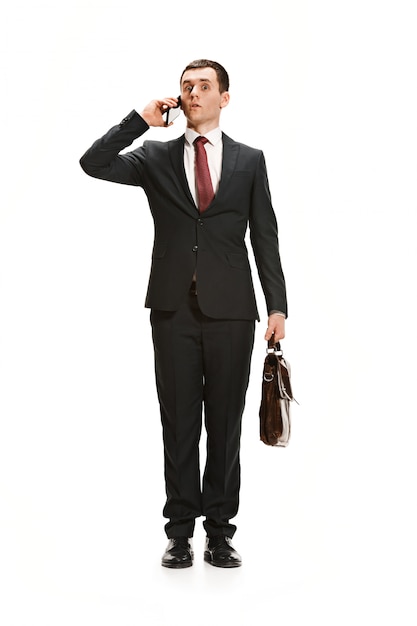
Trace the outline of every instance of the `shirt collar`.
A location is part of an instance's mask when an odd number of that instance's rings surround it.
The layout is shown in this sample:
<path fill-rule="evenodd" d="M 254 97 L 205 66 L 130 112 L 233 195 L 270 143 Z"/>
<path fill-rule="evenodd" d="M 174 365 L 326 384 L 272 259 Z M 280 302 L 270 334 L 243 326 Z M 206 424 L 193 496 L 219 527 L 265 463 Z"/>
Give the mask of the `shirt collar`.
<path fill-rule="evenodd" d="M 204 135 L 212 145 L 215 145 L 221 140 L 222 134 L 220 127 L 214 129 L 204 134 Z M 188 144 L 192 146 L 196 138 L 201 135 L 193 130 L 187 127 L 185 131 L 185 139 Z"/>

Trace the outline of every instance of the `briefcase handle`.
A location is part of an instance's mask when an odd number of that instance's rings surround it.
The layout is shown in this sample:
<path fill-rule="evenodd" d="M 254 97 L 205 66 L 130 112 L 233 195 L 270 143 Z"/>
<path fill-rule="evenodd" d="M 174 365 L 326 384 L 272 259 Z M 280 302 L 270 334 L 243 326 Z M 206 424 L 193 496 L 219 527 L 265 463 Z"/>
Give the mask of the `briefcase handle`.
<path fill-rule="evenodd" d="M 274 352 L 275 354 L 282 355 L 283 353 L 280 344 L 279 340 L 275 342 L 272 334 L 272 337 L 268 340 L 267 345 L 267 353 L 271 353 Z"/>

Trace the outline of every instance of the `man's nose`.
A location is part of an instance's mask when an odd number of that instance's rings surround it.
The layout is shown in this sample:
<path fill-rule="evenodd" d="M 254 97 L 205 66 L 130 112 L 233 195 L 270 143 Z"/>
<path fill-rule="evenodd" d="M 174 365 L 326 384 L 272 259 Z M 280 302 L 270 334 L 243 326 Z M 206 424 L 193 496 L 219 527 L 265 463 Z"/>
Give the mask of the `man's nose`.
<path fill-rule="evenodd" d="M 197 87 L 198 86 L 194 85 L 191 90 L 190 93 L 191 96 L 196 96 L 197 94 Z"/>

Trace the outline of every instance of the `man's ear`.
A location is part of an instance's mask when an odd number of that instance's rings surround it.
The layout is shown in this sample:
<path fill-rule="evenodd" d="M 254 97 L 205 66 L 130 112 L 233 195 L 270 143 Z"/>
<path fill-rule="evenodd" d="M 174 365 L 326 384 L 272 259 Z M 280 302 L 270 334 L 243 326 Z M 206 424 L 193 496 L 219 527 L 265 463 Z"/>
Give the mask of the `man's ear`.
<path fill-rule="evenodd" d="M 228 105 L 228 104 L 230 100 L 230 96 L 229 92 L 226 91 L 221 94 L 220 108 L 223 108 Z"/>

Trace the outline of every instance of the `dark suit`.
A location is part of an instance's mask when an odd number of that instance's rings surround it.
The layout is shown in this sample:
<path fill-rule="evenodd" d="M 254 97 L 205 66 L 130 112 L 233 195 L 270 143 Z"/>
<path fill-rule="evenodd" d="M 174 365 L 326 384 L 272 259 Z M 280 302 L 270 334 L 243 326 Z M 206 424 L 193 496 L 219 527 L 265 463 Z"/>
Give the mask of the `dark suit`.
<path fill-rule="evenodd" d="M 246 230 L 249 223 L 251 242 L 268 311 L 277 310 L 287 313 L 285 283 L 279 256 L 276 219 L 271 203 L 263 152 L 233 141 L 223 133 L 223 162 L 219 189 L 208 209 L 200 215 L 188 187 L 184 166 L 184 136 L 167 142 L 146 141 L 141 147 L 122 155 L 118 154 L 147 130 L 149 125 L 133 110 L 122 122 L 93 144 L 79 161 L 85 172 L 94 177 L 120 183 L 141 186 L 147 195 L 155 226 L 155 237 L 146 305 L 151 309 L 157 385 L 164 433 L 167 501 L 163 514 L 171 520 L 166 527 L 168 536 L 192 535 L 195 517 L 205 514 L 207 534 L 233 535 L 235 528 L 228 520 L 237 514 L 240 477 L 239 455 L 240 427 L 249 373 L 255 319 L 259 319 L 245 241 Z M 208 456 L 201 490 L 198 463 L 198 445 L 203 404 L 208 440 Z M 197 296 L 189 291 L 194 272 L 197 277 Z"/>

